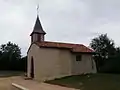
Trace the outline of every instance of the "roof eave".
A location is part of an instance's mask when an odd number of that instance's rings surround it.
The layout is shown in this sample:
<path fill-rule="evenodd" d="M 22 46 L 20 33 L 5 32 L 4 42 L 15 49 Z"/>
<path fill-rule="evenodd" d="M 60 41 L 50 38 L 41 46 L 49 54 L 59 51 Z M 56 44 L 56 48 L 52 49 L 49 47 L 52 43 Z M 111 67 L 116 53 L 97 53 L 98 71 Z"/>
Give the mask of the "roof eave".
<path fill-rule="evenodd" d="M 32 36 L 34 34 L 41 34 L 45 35 L 47 33 L 43 32 L 45 33 L 33 32 L 29 35 Z"/>
<path fill-rule="evenodd" d="M 72 53 L 76 53 L 85 54 L 93 54 L 93 55 L 97 53 L 95 52 L 78 52 L 72 51 Z"/>

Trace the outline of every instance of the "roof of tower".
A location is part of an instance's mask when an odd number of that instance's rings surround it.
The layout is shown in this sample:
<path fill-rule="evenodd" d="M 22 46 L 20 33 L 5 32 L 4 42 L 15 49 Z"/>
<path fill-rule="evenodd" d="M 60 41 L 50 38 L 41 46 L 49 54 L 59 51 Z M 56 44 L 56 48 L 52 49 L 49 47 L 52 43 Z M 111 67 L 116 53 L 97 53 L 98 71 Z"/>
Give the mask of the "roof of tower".
<path fill-rule="evenodd" d="M 47 33 L 43 30 L 41 23 L 39 19 L 39 16 L 37 16 L 37 17 L 33 31 L 30 36 L 34 33 L 45 34 Z"/>

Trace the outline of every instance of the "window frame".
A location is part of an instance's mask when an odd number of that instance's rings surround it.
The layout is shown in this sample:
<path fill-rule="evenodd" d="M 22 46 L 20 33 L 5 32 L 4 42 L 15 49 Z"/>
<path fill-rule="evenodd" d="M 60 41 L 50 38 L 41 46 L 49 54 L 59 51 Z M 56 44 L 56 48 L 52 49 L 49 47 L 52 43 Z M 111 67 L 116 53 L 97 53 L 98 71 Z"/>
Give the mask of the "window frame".
<path fill-rule="evenodd" d="M 82 61 L 82 55 L 76 55 L 76 61 Z"/>

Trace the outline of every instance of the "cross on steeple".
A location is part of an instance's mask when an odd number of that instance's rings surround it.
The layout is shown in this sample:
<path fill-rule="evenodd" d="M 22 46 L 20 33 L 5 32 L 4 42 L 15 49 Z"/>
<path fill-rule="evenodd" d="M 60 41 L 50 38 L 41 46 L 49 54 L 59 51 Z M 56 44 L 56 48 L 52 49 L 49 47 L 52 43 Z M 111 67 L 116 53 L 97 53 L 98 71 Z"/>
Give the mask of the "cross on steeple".
<path fill-rule="evenodd" d="M 39 3 L 37 6 L 37 14 L 39 17 Z"/>

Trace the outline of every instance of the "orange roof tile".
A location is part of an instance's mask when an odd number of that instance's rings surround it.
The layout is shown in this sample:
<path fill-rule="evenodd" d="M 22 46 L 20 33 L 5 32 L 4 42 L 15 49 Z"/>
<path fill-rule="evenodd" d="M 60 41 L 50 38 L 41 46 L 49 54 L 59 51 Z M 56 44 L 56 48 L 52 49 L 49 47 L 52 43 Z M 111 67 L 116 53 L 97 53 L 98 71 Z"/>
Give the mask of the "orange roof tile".
<path fill-rule="evenodd" d="M 37 45 L 41 47 L 55 48 L 64 48 L 69 49 L 73 52 L 81 52 L 90 53 L 95 52 L 93 50 L 87 47 L 82 44 L 77 44 L 67 43 L 53 42 L 43 41 L 45 42 L 36 42 Z"/>

